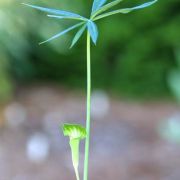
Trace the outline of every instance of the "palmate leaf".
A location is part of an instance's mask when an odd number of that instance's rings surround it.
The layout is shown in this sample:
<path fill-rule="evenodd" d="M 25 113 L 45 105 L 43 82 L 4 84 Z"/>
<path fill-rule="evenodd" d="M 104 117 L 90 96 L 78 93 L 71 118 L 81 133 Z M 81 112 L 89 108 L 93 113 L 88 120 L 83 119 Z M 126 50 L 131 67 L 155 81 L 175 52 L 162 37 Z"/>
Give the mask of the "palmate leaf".
<path fill-rule="evenodd" d="M 152 5 L 158 1 L 159 0 L 155 0 L 153 1 L 152 1 L 145 3 L 141 5 L 130 8 L 127 8 L 116 10 L 109 12 L 103 14 L 98 16 L 95 18 L 93 19 L 96 20 L 100 19 L 116 14 L 121 13 L 125 14 L 131 12 L 135 10 L 142 9 Z"/>
<path fill-rule="evenodd" d="M 70 47 L 71 48 L 75 45 L 82 35 L 85 30 L 87 26 L 87 23 L 81 27 L 74 37 L 72 41 L 72 43 Z"/>
<path fill-rule="evenodd" d="M 38 44 L 43 44 L 47 42 L 51 41 L 63 35 L 76 28 L 82 25 L 84 23 L 82 22 L 77 24 L 76 24 L 72 26 L 57 34 L 47 40 L 40 43 Z"/>
<path fill-rule="evenodd" d="M 91 14 L 92 14 L 105 4 L 107 0 L 94 0 L 92 8 L 92 10 Z"/>
<path fill-rule="evenodd" d="M 89 20 L 87 24 L 88 30 L 92 40 L 94 44 L 96 44 L 98 36 L 98 30 L 96 25 L 93 21 Z"/>
<path fill-rule="evenodd" d="M 41 11 L 49 13 L 58 15 L 63 16 L 74 18 L 78 18 L 82 20 L 85 19 L 84 17 L 78 14 L 62 10 L 53 9 L 37 6 L 24 3 L 21 4 L 31 7 L 32 8 L 33 8 L 37 9 Z"/>

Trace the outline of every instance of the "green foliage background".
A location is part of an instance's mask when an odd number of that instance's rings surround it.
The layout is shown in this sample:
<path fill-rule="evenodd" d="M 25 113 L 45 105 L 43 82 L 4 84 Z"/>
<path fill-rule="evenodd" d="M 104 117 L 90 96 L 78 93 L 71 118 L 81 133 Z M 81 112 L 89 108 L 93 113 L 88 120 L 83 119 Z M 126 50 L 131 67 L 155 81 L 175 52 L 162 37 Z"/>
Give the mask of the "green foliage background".
<path fill-rule="evenodd" d="M 92 47 L 92 66 L 93 88 L 103 88 L 123 96 L 130 97 L 162 97 L 169 96 L 169 89 L 167 83 L 167 77 L 170 70 L 177 66 L 175 58 L 174 51 L 179 49 L 180 45 L 180 13 L 179 0 L 160 0 L 155 5 L 146 9 L 134 12 L 130 14 L 113 16 L 98 22 L 100 34 L 97 45 Z M 48 39 L 52 35 L 68 26 L 67 22 L 61 23 L 57 20 L 46 17 L 45 14 L 19 4 L 23 1 L 5 0 L 0 0 L 0 7 L 0 72 L 1 76 L 0 81 L 0 100 L 7 96 L 13 92 L 13 87 L 20 83 L 29 84 L 35 82 L 53 82 L 76 88 L 84 88 L 86 81 L 86 62 L 85 35 L 81 40 L 73 49 L 69 50 L 71 40 L 74 34 L 72 33 L 50 43 L 39 46 L 38 42 Z M 23 2 L 60 9 L 69 10 L 88 16 L 90 11 L 92 1 L 74 0 L 68 0 L 62 1 L 56 0 L 50 1 L 24 0 Z M 127 0 L 120 4 L 121 7 L 129 7 L 144 2 L 143 0 L 136 0 L 132 2 Z M 73 24 L 70 20 L 68 24 Z"/>

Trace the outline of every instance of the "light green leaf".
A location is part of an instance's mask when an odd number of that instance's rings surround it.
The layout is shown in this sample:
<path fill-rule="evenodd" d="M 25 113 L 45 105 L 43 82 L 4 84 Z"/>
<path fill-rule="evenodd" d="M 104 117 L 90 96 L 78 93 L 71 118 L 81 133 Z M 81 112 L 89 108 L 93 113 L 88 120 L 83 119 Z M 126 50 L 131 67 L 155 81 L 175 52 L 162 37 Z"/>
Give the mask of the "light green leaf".
<path fill-rule="evenodd" d="M 121 13 L 125 14 L 133 11 L 136 10 L 140 9 L 145 8 L 152 5 L 158 1 L 159 0 L 153 0 L 155 1 L 148 2 L 138 6 L 131 8 L 127 8 L 116 10 L 106 13 L 103 14 L 98 16 L 95 18 L 93 19 L 96 20 L 100 19 L 116 14 Z"/>
<path fill-rule="evenodd" d="M 79 30 L 74 37 L 72 41 L 72 43 L 70 47 L 71 48 L 75 45 L 82 35 L 85 30 L 87 26 L 87 24 L 86 24 L 82 26 Z"/>
<path fill-rule="evenodd" d="M 84 139 L 86 136 L 86 129 L 80 125 L 74 124 L 64 124 L 62 129 L 63 129 L 64 136 L 69 136 L 70 139 L 69 142 L 71 149 L 72 158 L 73 166 L 75 171 L 76 179 L 79 180 L 80 180 L 79 175 L 78 169 L 79 163 L 79 146 L 80 140 Z"/>
<path fill-rule="evenodd" d="M 76 28 L 82 25 L 83 23 L 84 22 L 80 23 L 79 23 L 70 27 L 63 31 L 55 35 L 47 40 L 40 43 L 38 44 L 43 44 L 47 42 L 51 41 L 63 35 Z"/>
<path fill-rule="evenodd" d="M 80 139 L 80 140 L 85 138 L 86 136 L 86 129 L 80 125 L 76 124 L 64 124 L 62 128 L 63 130 L 64 136 L 69 136 L 71 140 L 72 139 Z"/>

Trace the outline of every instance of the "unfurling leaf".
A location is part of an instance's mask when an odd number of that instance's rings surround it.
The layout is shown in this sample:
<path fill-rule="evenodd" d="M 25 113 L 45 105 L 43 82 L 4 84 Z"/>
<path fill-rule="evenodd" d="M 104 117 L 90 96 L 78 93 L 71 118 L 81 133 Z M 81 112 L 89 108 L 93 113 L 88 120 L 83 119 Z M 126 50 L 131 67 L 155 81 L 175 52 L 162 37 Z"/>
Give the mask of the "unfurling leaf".
<path fill-rule="evenodd" d="M 87 24 L 88 30 L 92 40 L 94 44 L 96 44 L 98 36 L 98 30 L 96 25 L 93 21 L 89 20 Z"/>
<path fill-rule="evenodd" d="M 86 136 L 86 129 L 80 125 L 76 124 L 64 124 L 63 126 L 63 130 L 64 136 L 69 136 L 70 139 L 78 139 L 80 140 L 85 138 Z"/>
<path fill-rule="evenodd" d="M 80 125 L 74 124 L 64 124 L 63 126 L 63 130 L 64 136 L 68 136 L 70 138 L 69 142 L 71 149 L 72 158 L 73 166 L 75 171 L 76 177 L 77 180 L 80 180 L 79 175 L 78 169 L 79 163 L 79 146 L 80 140 L 84 139 L 86 136 L 86 129 Z"/>

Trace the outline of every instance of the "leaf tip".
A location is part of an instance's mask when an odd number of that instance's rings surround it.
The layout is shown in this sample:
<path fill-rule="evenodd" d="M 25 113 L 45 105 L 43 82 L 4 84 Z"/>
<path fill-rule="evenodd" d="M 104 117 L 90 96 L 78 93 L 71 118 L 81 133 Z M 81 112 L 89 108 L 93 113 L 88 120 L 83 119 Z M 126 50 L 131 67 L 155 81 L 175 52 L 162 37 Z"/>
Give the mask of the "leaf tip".
<path fill-rule="evenodd" d="M 44 42 L 40 42 L 37 44 L 41 45 L 45 43 L 47 41 L 42 41 Z"/>
<path fill-rule="evenodd" d="M 21 4 L 27 6 L 31 6 L 29 4 L 25 3 L 21 3 Z"/>
<path fill-rule="evenodd" d="M 72 44 L 69 48 L 71 50 L 73 46 Z"/>

